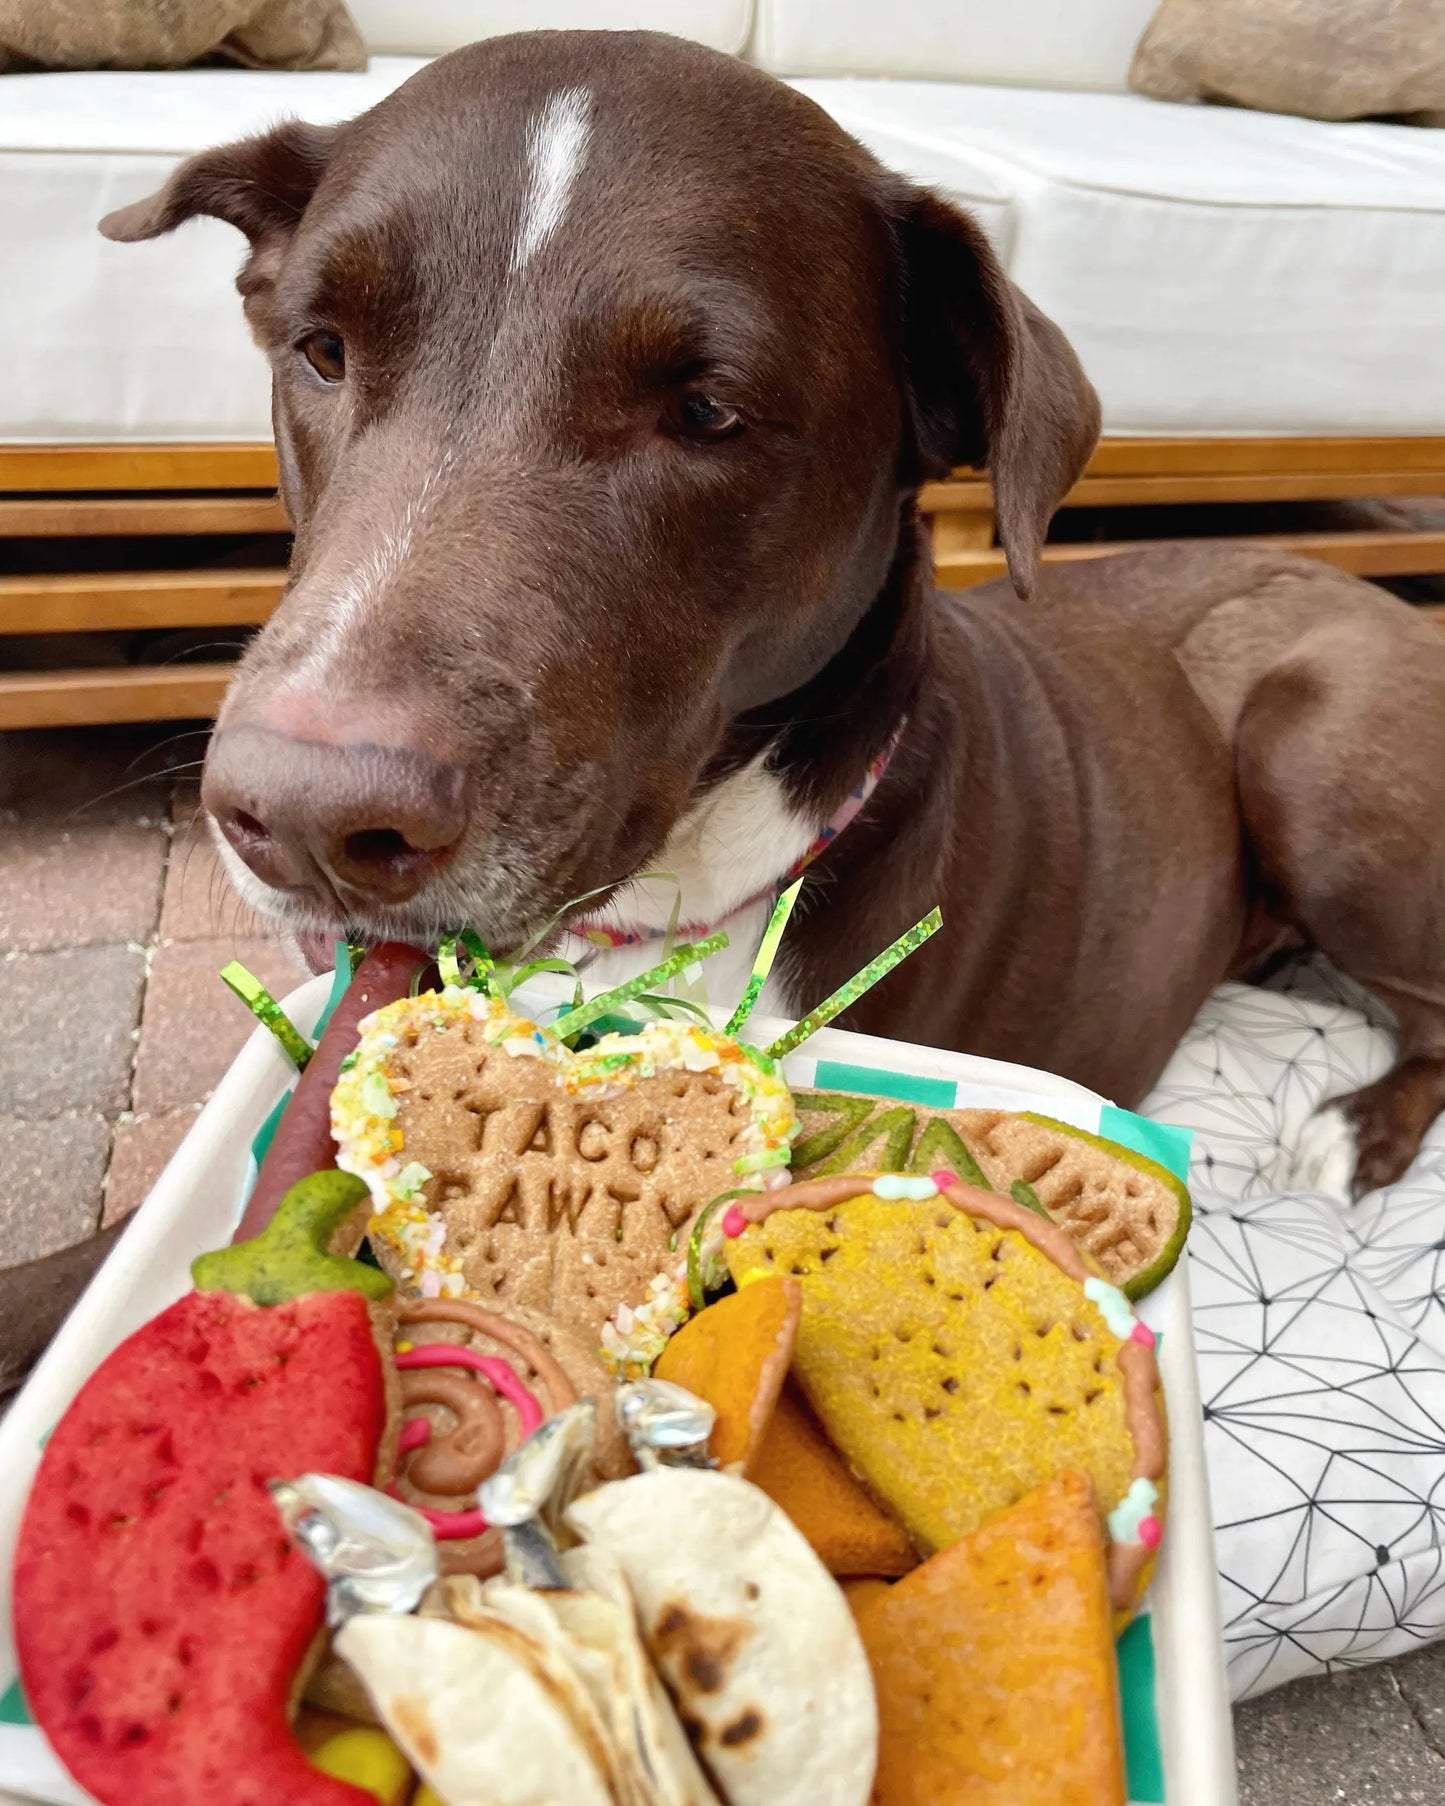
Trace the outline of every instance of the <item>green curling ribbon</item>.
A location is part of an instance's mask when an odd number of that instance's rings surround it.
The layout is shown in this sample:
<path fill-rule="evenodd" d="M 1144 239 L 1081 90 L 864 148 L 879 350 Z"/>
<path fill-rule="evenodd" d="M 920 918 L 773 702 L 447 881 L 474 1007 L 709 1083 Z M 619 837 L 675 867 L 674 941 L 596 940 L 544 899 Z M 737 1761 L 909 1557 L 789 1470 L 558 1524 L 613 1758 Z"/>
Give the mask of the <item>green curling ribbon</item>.
<path fill-rule="evenodd" d="M 737 1006 L 725 1026 L 724 1034 L 735 1036 L 749 1017 L 772 969 L 778 948 L 804 880 L 800 878 L 780 895 L 770 917 L 746 986 Z"/>
<path fill-rule="evenodd" d="M 721 931 L 697 943 L 685 945 L 677 949 L 665 960 L 626 983 L 598 995 L 556 1020 L 552 1025 L 552 1031 L 560 1040 L 564 1040 L 599 1017 L 608 1014 L 659 985 L 669 981 L 689 966 L 711 957 L 730 943 L 726 931 Z"/>
<path fill-rule="evenodd" d="M 311 1044 L 292 1023 L 273 996 L 241 962 L 233 961 L 221 969 L 220 977 L 264 1026 L 272 1033 L 299 1071 L 304 1069 L 314 1051 Z"/>
<path fill-rule="evenodd" d="M 735 1201 L 756 1196 L 756 1190 L 738 1189 L 725 1192 L 710 1202 L 699 1215 L 689 1239 L 687 1254 L 687 1282 L 690 1302 L 694 1313 L 705 1308 L 706 1300 L 701 1264 L 701 1245 L 707 1227 L 720 1209 Z"/>
<path fill-rule="evenodd" d="M 443 935 L 439 943 L 437 958 L 438 971 L 444 986 L 460 987 L 467 985 L 487 993 L 491 992 L 495 965 L 483 941 L 473 930 L 465 929 Z M 468 955 L 468 970 L 463 973 L 458 956 L 459 947 Z"/>
<path fill-rule="evenodd" d="M 780 1059 L 793 1051 L 821 1028 L 849 1007 L 936 932 L 941 925 L 941 911 L 936 907 L 928 914 L 770 1046 L 767 1051 L 770 1057 Z"/>

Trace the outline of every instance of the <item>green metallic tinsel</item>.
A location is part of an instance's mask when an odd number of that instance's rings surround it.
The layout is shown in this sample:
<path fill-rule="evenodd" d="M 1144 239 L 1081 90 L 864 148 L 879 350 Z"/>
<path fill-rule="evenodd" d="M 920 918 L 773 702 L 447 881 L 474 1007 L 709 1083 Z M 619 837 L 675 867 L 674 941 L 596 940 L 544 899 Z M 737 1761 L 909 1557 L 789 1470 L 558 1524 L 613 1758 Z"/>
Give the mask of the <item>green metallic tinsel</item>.
<path fill-rule="evenodd" d="M 666 983 L 687 967 L 706 959 L 729 945 L 727 932 L 719 932 L 697 943 L 679 947 L 662 962 L 625 983 L 596 996 L 557 1019 L 552 1025 L 552 1032 L 563 1041 L 600 1016 L 608 1014 L 659 985 Z"/>
<path fill-rule="evenodd" d="M 777 951 L 804 880 L 800 878 L 781 894 L 774 907 L 757 953 L 747 985 L 733 1013 L 725 1026 L 724 1033 L 735 1036 L 747 1020 L 753 1009 L 773 966 Z"/>
<path fill-rule="evenodd" d="M 783 1058 L 849 1007 L 941 927 L 941 912 L 936 908 L 803 1018 L 791 1029 L 768 1047 L 767 1054 L 776 1059 Z"/>
<path fill-rule="evenodd" d="M 314 1051 L 311 1044 L 289 1019 L 277 1001 L 253 974 L 241 962 L 232 961 L 222 968 L 220 977 L 256 1017 L 275 1037 L 299 1071 L 304 1069 Z"/>

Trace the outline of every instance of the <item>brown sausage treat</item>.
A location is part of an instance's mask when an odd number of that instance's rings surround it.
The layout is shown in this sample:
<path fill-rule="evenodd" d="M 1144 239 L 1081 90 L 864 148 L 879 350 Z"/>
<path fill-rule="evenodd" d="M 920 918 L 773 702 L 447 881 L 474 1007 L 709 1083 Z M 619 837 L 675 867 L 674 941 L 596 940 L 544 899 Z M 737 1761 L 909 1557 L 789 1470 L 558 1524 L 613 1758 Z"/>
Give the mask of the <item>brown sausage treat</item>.
<path fill-rule="evenodd" d="M 338 1079 L 341 1062 L 357 1043 L 360 1021 L 374 1010 L 407 994 L 413 976 L 428 963 L 428 956 L 410 945 L 387 941 L 368 951 L 339 1001 L 291 1097 L 260 1168 L 257 1182 L 232 1240 L 243 1241 L 258 1235 L 271 1219 L 284 1194 L 295 1182 L 311 1173 L 334 1166 L 335 1150 L 330 1131 L 330 1094 Z"/>

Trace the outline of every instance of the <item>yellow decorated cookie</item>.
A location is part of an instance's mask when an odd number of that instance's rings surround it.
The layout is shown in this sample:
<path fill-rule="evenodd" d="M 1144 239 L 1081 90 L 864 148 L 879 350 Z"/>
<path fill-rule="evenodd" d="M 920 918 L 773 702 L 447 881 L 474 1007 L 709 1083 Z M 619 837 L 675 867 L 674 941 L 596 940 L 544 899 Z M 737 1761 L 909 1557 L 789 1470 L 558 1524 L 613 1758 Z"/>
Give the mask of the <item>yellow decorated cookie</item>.
<path fill-rule="evenodd" d="M 1112 1592 L 1117 1609 L 1135 1603 L 1159 1539 L 1165 1439 L 1152 1338 L 1118 1290 L 1089 1271 L 1064 1231 L 1007 1198 L 948 1181 L 941 1193 L 929 1178 L 830 1177 L 796 1185 L 777 1199 L 750 1199 L 726 1221 L 726 1261 L 742 1288 L 763 1274 L 794 1277 L 804 1298 L 792 1371 L 845 1462 L 926 1553 L 948 1547 L 1061 1471 L 1087 1474 L 1109 1529 Z"/>

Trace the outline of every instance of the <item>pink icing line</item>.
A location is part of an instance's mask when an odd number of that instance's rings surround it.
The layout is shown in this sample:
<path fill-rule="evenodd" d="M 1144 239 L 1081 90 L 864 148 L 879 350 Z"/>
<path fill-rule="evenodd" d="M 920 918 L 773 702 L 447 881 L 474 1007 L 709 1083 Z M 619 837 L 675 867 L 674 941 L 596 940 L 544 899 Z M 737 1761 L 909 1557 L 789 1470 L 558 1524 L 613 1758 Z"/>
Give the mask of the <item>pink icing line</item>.
<path fill-rule="evenodd" d="M 937 1169 L 930 1176 L 934 1184 L 941 1190 L 959 1183 L 958 1176 L 948 1169 Z"/>
<path fill-rule="evenodd" d="M 543 1411 L 533 1394 L 524 1386 L 508 1363 L 500 1358 L 481 1355 L 470 1349 L 449 1342 L 414 1348 L 396 1356 L 396 1368 L 401 1371 L 452 1365 L 468 1367 L 482 1374 L 500 1395 L 508 1399 L 518 1411 L 523 1438 L 529 1436 L 543 1423 Z"/>
<path fill-rule="evenodd" d="M 411 1503 L 411 1508 L 419 1513 L 428 1523 L 438 1541 L 463 1539 L 479 1535 L 489 1527 L 487 1521 L 479 1509 L 471 1509 L 459 1512 L 443 1512 Z M 389 1496 L 401 1500 L 403 1496 L 393 1483 L 387 1490 Z"/>
<path fill-rule="evenodd" d="M 1151 1515 L 1140 1520 L 1137 1530 L 1138 1541 L 1147 1549 L 1153 1550 L 1158 1547 L 1162 1538 L 1162 1526 L 1157 1516 Z"/>
<path fill-rule="evenodd" d="M 733 1204 L 726 1212 L 722 1220 L 722 1231 L 727 1238 L 735 1238 L 743 1234 L 748 1225 L 748 1220 L 740 1206 Z"/>
<path fill-rule="evenodd" d="M 398 1443 L 398 1455 L 404 1455 L 413 1451 L 429 1442 L 432 1427 L 426 1418 L 417 1418 L 408 1421 L 402 1426 Z"/>
<path fill-rule="evenodd" d="M 1131 1332 L 1131 1339 L 1147 1348 L 1153 1348 L 1156 1344 L 1156 1336 L 1150 1327 L 1141 1321 L 1136 1321 Z"/>

